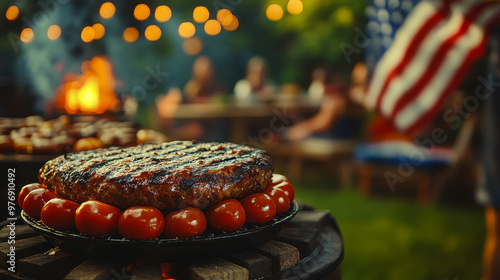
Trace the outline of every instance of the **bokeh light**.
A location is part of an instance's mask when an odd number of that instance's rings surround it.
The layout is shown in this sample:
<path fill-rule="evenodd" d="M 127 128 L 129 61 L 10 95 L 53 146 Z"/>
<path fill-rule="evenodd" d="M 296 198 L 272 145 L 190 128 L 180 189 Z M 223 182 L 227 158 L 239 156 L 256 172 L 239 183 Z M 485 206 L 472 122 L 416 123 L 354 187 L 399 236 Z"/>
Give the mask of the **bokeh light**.
<path fill-rule="evenodd" d="M 272 4 L 268 6 L 266 10 L 266 16 L 269 20 L 273 21 L 277 21 L 281 19 L 283 16 L 283 11 L 282 7 L 277 4 Z"/>
<path fill-rule="evenodd" d="M 223 25 L 223 28 L 228 31 L 232 31 L 236 30 L 239 26 L 239 21 L 237 17 L 233 15 L 231 23 L 228 25 Z"/>
<path fill-rule="evenodd" d="M 217 20 L 222 24 L 220 25 L 226 26 L 231 24 L 233 19 L 233 15 L 231 11 L 227 9 L 220 9 L 217 13 Z"/>
<path fill-rule="evenodd" d="M 200 38 L 196 37 L 192 37 L 187 39 L 183 42 L 183 49 L 185 53 L 191 56 L 194 56 L 198 54 L 202 51 L 203 47 L 203 44 Z"/>
<path fill-rule="evenodd" d="M 303 4 L 301 0 L 290 0 L 287 4 L 287 10 L 290 14 L 295 15 L 302 13 L 303 9 Z"/>
<path fill-rule="evenodd" d="M 195 22 L 200 23 L 206 22 L 209 18 L 209 11 L 206 7 L 202 6 L 197 6 L 193 11 L 193 18 Z"/>
<path fill-rule="evenodd" d="M 61 28 L 57 25 L 50 25 L 47 31 L 47 37 L 51 40 L 57 40 L 61 35 Z"/>
<path fill-rule="evenodd" d="M 99 11 L 100 16 L 104 19 L 109 19 L 115 15 L 116 9 L 114 5 L 110 2 L 106 2 L 102 4 Z"/>
<path fill-rule="evenodd" d="M 82 29 L 81 36 L 82 41 L 83 41 L 86 43 L 88 43 L 94 40 L 95 36 L 95 32 L 93 28 L 91 26 L 87 26 Z"/>
<path fill-rule="evenodd" d="M 161 30 L 158 26 L 154 25 L 149 25 L 145 30 L 145 37 L 150 41 L 154 41 L 158 40 L 161 36 L 162 34 Z"/>
<path fill-rule="evenodd" d="M 21 33 L 20 36 L 20 40 L 25 43 L 29 43 L 33 41 L 35 36 L 35 35 L 32 29 L 30 28 L 24 28 Z"/>
<path fill-rule="evenodd" d="M 189 38 L 195 35 L 196 29 L 193 23 L 189 22 L 184 22 L 182 23 L 181 23 L 178 29 L 178 31 L 179 35 L 183 38 Z"/>
<path fill-rule="evenodd" d="M 212 19 L 210 20 L 209 20 L 205 23 L 204 28 L 205 32 L 209 35 L 214 36 L 220 33 L 221 29 L 221 25 L 220 24 L 217 20 Z"/>
<path fill-rule="evenodd" d="M 101 23 L 97 23 L 92 26 L 92 27 L 94 30 L 95 34 L 94 39 L 97 40 L 101 39 L 104 36 L 105 32 L 105 28 Z"/>
<path fill-rule="evenodd" d="M 125 29 L 123 33 L 123 37 L 125 41 L 130 43 L 134 42 L 138 39 L 139 35 L 139 34 L 138 30 L 134 27 L 129 27 Z"/>
<path fill-rule="evenodd" d="M 17 6 L 13 5 L 6 10 L 6 18 L 11 21 L 12 21 L 16 20 L 19 16 L 19 8 Z"/>
<path fill-rule="evenodd" d="M 155 10 L 155 17 L 158 22 L 166 22 L 170 19 L 172 15 L 172 11 L 171 10 L 168 6 L 164 5 L 159 5 Z"/>
<path fill-rule="evenodd" d="M 133 13 L 136 20 L 141 21 L 143 21 L 147 19 L 150 15 L 150 8 L 145 4 L 138 4 L 135 8 Z"/>
<path fill-rule="evenodd" d="M 335 11 L 334 15 L 337 22 L 343 25 L 347 25 L 349 26 L 354 24 L 354 15 L 351 9 L 347 7 L 340 7 Z"/>
<path fill-rule="evenodd" d="M 335 11 L 334 15 L 338 23 L 349 26 L 354 24 L 355 21 L 353 13 L 351 9 L 347 7 L 340 7 Z"/>

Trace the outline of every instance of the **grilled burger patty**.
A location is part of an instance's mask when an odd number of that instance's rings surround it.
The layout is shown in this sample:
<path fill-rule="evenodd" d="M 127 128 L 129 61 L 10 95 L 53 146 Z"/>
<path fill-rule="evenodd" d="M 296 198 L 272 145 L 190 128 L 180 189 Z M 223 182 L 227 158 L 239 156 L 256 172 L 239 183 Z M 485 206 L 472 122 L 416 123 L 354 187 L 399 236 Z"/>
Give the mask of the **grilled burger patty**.
<path fill-rule="evenodd" d="M 270 181 L 273 173 L 273 159 L 264 151 L 231 143 L 200 143 L 189 141 L 174 141 L 161 144 L 146 144 L 134 147 L 101 149 L 63 155 L 49 161 L 40 169 L 38 177 L 41 183 L 61 197 L 81 203 L 90 199 L 97 200 L 122 208 L 140 205 L 152 206 L 162 209 L 172 209 L 190 206 L 202 208 L 229 198 L 240 198 L 250 193 L 262 192 Z"/>

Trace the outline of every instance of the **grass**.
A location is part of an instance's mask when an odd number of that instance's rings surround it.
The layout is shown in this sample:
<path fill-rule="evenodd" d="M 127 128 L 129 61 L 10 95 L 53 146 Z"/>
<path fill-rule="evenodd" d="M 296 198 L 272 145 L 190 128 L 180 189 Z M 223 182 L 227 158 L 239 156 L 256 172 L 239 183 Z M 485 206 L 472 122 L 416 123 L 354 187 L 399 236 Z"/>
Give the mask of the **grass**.
<path fill-rule="evenodd" d="M 385 197 L 363 197 L 355 190 L 335 190 L 326 179 L 306 180 L 294 184 L 296 191 L 296 197 L 304 202 L 312 205 L 317 209 L 328 209 L 337 221 L 344 237 L 345 255 L 342 265 L 343 279 L 367 280 L 372 279 L 399 280 L 426 279 L 479 279 L 481 274 L 482 256 L 482 249 L 484 238 L 484 224 L 483 209 L 478 206 L 439 205 L 429 206 L 420 206 L 411 198 L 400 199 L 390 194 Z"/>

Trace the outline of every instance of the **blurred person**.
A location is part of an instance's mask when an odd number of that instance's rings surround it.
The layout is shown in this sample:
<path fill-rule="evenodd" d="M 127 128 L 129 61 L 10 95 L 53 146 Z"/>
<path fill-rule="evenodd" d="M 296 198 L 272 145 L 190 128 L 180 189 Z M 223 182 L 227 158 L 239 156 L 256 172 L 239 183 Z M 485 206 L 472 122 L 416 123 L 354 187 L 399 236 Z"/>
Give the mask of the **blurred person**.
<path fill-rule="evenodd" d="M 327 82 L 328 72 L 329 72 L 327 68 L 325 67 L 319 67 L 314 69 L 312 73 L 311 82 L 307 92 L 309 99 L 315 102 L 320 102 L 323 98 L 325 91 L 325 86 Z"/>
<path fill-rule="evenodd" d="M 184 92 L 186 99 L 188 103 L 202 103 L 209 102 L 214 96 L 224 94 L 224 89 L 215 79 L 215 70 L 211 61 L 208 57 L 204 56 L 200 56 L 193 62 L 192 79 L 184 86 Z"/>
<path fill-rule="evenodd" d="M 365 62 L 359 62 L 355 64 L 355 65 L 351 73 L 351 86 L 349 90 L 349 95 L 350 99 L 359 104 L 362 104 L 363 97 L 366 91 L 367 84 L 368 78 L 368 68 Z"/>
<path fill-rule="evenodd" d="M 201 139 L 205 132 L 200 123 L 192 121 L 181 121 L 175 119 L 175 113 L 181 103 L 182 105 L 182 91 L 178 88 L 172 88 L 164 95 L 159 95 L 156 99 L 156 104 L 158 115 L 167 134 L 175 139 Z"/>
<path fill-rule="evenodd" d="M 337 74 L 332 74 L 330 83 L 329 78 L 325 78 L 324 89 L 324 94 L 319 111 L 310 118 L 292 126 L 285 133 L 285 138 L 292 141 L 299 141 L 309 137 L 315 137 L 337 139 L 349 139 L 356 138 L 359 133 L 363 116 L 363 112 L 360 106 L 351 101 L 349 97 L 349 85 Z"/>
<path fill-rule="evenodd" d="M 164 120 L 165 124 L 169 126 L 171 125 L 172 118 L 179 105 L 182 103 L 182 91 L 178 88 L 171 88 L 165 95 L 161 95 L 157 96 L 156 101 L 157 111 L 159 116 Z"/>
<path fill-rule="evenodd" d="M 251 102 L 256 101 L 263 102 L 272 100 L 274 96 L 276 89 L 274 83 L 268 79 L 267 74 L 266 64 L 263 58 L 257 56 L 250 59 L 247 65 L 247 67 L 245 79 L 240 80 L 235 84 L 234 91 L 235 96 L 236 100 L 246 102 Z"/>
<path fill-rule="evenodd" d="M 221 141 L 225 139 L 226 129 L 226 124 L 218 120 L 194 117 L 187 119 L 175 119 L 175 113 L 179 105 L 184 101 L 190 104 L 216 102 L 218 97 L 225 95 L 224 87 L 215 80 L 215 69 L 210 59 L 205 56 L 200 56 L 193 62 L 192 79 L 185 84 L 184 91 L 184 99 L 183 101 L 181 89 L 175 88 L 171 89 L 164 98 L 160 100 L 161 105 L 158 110 L 163 122 L 172 132 L 174 138 L 181 139 L 193 139 L 207 141 Z"/>

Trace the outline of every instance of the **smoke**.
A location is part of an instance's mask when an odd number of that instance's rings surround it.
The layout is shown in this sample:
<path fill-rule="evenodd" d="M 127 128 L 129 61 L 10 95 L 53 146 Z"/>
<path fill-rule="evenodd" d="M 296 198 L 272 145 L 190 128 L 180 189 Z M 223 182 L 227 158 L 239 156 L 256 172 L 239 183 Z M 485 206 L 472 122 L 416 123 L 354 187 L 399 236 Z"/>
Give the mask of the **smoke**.
<path fill-rule="evenodd" d="M 21 50 L 19 63 L 20 65 L 19 77 L 32 86 L 34 92 L 44 99 L 48 99 L 53 95 L 53 91 L 60 82 L 64 72 L 79 72 L 79 65 L 75 63 L 77 57 L 81 57 L 83 50 L 78 44 L 80 40 L 79 33 L 72 32 L 81 26 L 84 21 L 85 16 L 85 12 L 77 12 L 76 7 L 62 0 L 57 1 L 39 2 L 41 9 L 29 17 L 25 15 L 22 19 L 26 26 L 32 28 L 35 34 L 35 38 L 33 42 L 20 45 Z M 56 24 L 64 28 L 63 33 L 60 39 L 56 41 L 49 40 L 47 36 L 43 36 L 48 28 L 51 24 Z"/>

